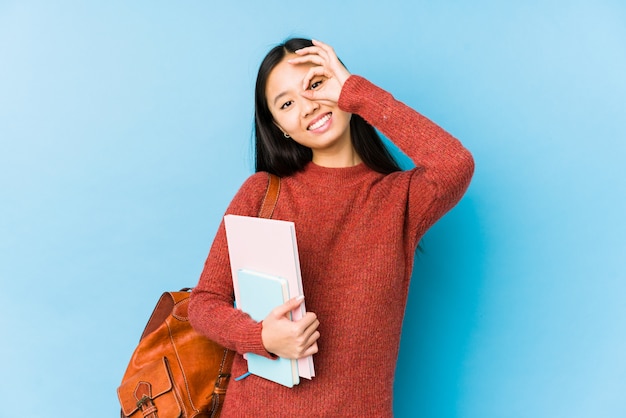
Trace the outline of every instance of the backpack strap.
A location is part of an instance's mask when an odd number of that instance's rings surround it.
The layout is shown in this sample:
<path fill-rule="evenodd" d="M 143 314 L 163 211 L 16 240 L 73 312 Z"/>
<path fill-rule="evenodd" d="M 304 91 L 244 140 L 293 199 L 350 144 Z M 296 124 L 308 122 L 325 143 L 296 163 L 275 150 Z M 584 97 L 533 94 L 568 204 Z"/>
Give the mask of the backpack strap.
<path fill-rule="evenodd" d="M 268 173 L 268 185 L 266 193 L 263 199 L 262 204 L 258 216 L 262 218 L 271 218 L 278 200 L 279 193 L 280 191 L 281 181 L 280 177 L 270 173 Z"/>

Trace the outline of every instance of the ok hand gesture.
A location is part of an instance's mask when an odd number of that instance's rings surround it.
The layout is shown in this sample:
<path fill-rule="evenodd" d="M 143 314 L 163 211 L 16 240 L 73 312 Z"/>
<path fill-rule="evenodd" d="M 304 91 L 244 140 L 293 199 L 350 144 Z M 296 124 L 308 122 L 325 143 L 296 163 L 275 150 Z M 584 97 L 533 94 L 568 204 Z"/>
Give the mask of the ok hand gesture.
<path fill-rule="evenodd" d="M 294 64 L 310 63 L 313 64 L 303 80 L 303 90 L 302 95 L 310 100 L 328 101 L 334 104 L 338 102 L 343 85 L 350 75 L 348 71 L 345 67 L 339 60 L 333 48 L 319 41 L 313 40 L 313 46 L 300 49 L 295 52 L 299 57 L 291 59 L 287 62 Z"/>

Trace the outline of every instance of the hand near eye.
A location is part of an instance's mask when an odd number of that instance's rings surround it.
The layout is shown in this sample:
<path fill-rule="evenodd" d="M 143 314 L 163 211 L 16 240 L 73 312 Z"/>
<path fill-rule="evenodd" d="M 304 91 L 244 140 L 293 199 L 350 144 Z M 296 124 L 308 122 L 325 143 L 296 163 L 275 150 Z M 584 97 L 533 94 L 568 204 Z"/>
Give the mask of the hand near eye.
<path fill-rule="evenodd" d="M 302 96 L 312 100 L 327 100 L 334 103 L 338 102 L 343 85 L 350 75 L 348 71 L 345 67 L 339 60 L 333 48 L 319 41 L 313 40 L 313 46 L 300 49 L 295 52 L 299 57 L 288 60 L 292 64 L 299 64 L 308 63 L 315 64 L 310 69 L 303 80 L 303 89 Z M 320 80 L 322 84 L 318 84 Z"/>

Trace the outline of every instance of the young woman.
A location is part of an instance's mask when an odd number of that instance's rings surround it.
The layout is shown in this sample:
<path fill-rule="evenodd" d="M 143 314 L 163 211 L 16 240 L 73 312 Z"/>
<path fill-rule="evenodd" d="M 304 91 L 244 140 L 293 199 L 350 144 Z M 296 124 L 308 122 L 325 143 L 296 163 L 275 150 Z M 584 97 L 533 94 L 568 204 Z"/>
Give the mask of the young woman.
<path fill-rule="evenodd" d="M 290 389 L 252 375 L 239 381 L 231 380 L 222 413 L 222 417 L 392 417 L 393 381 L 407 296 L 416 247 L 424 233 L 460 200 L 472 177 L 474 165 L 471 154 L 447 132 L 365 79 L 349 73 L 330 46 L 318 41 L 291 39 L 268 52 L 260 67 L 255 90 L 256 173 L 247 179 L 230 204 L 227 213 L 256 217 L 267 186 L 267 171 L 283 177 L 280 194 L 273 218 L 295 221 L 307 313 L 302 320 L 290 322 L 285 315 L 303 301 L 294 299 L 278 307 L 259 324 L 233 306 L 233 289 L 224 227 L 221 223 L 197 286 L 192 293 L 189 311 L 191 323 L 199 332 L 237 352 L 231 375 L 240 376 L 248 369 L 242 353 L 298 358 L 313 354 L 316 376 Z M 415 169 L 401 172 L 373 128 L 374 126 L 415 162 Z"/>

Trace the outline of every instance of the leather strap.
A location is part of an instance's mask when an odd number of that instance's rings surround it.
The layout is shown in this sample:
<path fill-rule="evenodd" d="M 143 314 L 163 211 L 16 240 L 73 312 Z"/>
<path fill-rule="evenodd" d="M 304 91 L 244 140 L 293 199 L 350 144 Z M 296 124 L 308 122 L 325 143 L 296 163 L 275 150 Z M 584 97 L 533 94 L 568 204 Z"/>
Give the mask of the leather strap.
<path fill-rule="evenodd" d="M 134 396 L 138 400 L 137 405 L 141 410 L 143 418 L 158 418 L 157 409 L 154 403 L 152 398 L 151 387 L 150 383 L 144 382 L 140 382 L 135 390 Z"/>
<path fill-rule="evenodd" d="M 216 380 L 212 396 L 212 408 L 213 414 L 219 413 L 221 402 L 226 393 L 231 374 L 230 373 L 230 364 L 232 364 L 234 353 L 232 350 L 224 349 L 224 352 L 218 375 Z M 281 178 L 268 172 L 268 186 L 260 208 L 258 216 L 264 218 L 271 218 L 278 200 Z M 227 363 L 229 364 L 229 370 L 225 372 L 224 368 Z"/>
<path fill-rule="evenodd" d="M 268 172 L 268 185 L 267 190 L 262 203 L 258 216 L 262 218 L 271 218 L 274 210 L 277 203 L 280 190 L 281 182 L 281 178 Z"/>

